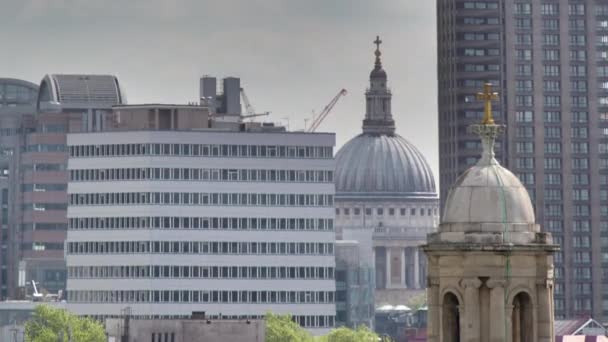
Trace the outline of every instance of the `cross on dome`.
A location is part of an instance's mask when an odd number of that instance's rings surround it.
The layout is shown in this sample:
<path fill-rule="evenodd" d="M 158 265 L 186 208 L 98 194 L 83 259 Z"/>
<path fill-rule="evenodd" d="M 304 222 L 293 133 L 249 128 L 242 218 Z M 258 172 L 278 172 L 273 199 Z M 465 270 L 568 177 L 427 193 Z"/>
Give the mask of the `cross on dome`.
<path fill-rule="evenodd" d="M 484 116 L 482 120 L 481 124 L 486 125 L 493 125 L 495 124 L 492 113 L 492 101 L 498 99 L 498 92 L 492 92 L 492 83 L 485 83 L 483 91 L 476 94 L 476 98 L 485 102 L 484 105 Z"/>
<path fill-rule="evenodd" d="M 379 51 L 380 45 L 381 43 L 382 45 L 382 40 L 380 40 L 379 36 L 377 36 L 375 41 L 373 42 L 377 47 L 377 51 Z"/>

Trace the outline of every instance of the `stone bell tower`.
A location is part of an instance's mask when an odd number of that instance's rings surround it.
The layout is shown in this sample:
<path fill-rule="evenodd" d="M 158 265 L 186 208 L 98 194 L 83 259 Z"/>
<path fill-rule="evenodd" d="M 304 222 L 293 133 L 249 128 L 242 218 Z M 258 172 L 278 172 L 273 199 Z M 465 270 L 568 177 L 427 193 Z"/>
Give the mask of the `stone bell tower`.
<path fill-rule="evenodd" d="M 495 139 L 503 130 L 504 126 L 496 125 L 492 117 L 491 102 L 498 95 L 492 92 L 491 84 L 486 84 L 483 93 L 478 94 L 478 98 L 485 101 L 485 115 L 481 124 L 472 126 L 472 130 L 481 137 L 483 153 L 477 164 L 463 173 L 450 190 L 438 233 L 429 234 L 424 250 L 428 259 L 427 299 L 428 303 L 428 342 L 553 342 L 553 252 L 558 249 L 549 233 L 541 233 L 539 225 L 535 223 L 534 210 L 527 191 L 515 175 L 505 168 L 501 167 L 494 157 L 493 147 Z"/>

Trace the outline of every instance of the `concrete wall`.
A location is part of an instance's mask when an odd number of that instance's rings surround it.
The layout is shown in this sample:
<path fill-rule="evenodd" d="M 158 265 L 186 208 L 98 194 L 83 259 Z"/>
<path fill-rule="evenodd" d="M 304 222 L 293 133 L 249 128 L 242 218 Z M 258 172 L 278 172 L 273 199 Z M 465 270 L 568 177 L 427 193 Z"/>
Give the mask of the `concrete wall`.
<path fill-rule="evenodd" d="M 263 342 L 265 338 L 265 322 L 262 320 L 220 320 L 131 320 L 129 323 L 129 335 L 128 342 L 152 341 L 152 334 L 156 335 L 154 341 L 159 342 L 222 342 L 226 341 L 235 342 Z M 120 319 L 108 319 L 106 322 L 106 331 L 109 336 L 119 340 L 120 332 L 124 330 L 124 321 Z"/>

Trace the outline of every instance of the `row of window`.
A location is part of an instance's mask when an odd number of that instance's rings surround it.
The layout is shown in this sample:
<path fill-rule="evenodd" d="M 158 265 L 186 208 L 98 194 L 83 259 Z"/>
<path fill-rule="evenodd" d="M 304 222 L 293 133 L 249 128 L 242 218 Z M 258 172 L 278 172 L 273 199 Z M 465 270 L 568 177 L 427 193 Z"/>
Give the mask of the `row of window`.
<path fill-rule="evenodd" d="M 330 328 L 334 326 L 335 322 L 335 316 L 319 315 L 291 315 L 292 321 L 305 328 Z M 170 314 L 159 315 L 147 314 L 138 315 L 136 314 L 129 316 L 134 319 L 179 320 L 188 320 L 192 318 L 190 314 L 186 315 Z M 257 315 L 253 314 L 245 315 L 230 315 L 206 313 L 205 317 L 211 320 L 225 319 L 240 320 L 260 320 L 264 319 L 264 315 Z M 89 315 L 90 318 L 102 321 L 108 318 L 123 319 L 125 317 L 121 315 Z M 165 341 L 155 341 L 158 342 L 167 342 Z"/>
<path fill-rule="evenodd" d="M 68 201 L 71 206 L 104 205 L 141 205 L 145 204 L 154 205 L 211 205 L 234 206 L 290 206 L 313 207 L 331 207 L 334 203 L 334 196 L 323 194 L 267 194 L 245 193 L 192 193 L 188 192 L 184 193 L 178 192 L 120 192 L 118 193 L 99 193 L 69 194 Z"/>
<path fill-rule="evenodd" d="M 57 191 L 66 191 L 67 189 L 67 184 L 44 184 L 36 183 L 34 184 L 22 184 L 21 187 L 21 191 L 24 192 L 36 192 Z"/>
<path fill-rule="evenodd" d="M 35 164 L 26 164 L 22 166 L 22 170 L 25 171 L 52 172 L 57 171 L 62 171 L 66 170 L 66 165 L 62 163 L 61 164 L 55 163 L 37 163 Z"/>
<path fill-rule="evenodd" d="M 334 243 L 308 242 L 235 242 L 199 241 L 96 241 L 89 241 L 87 242 L 67 242 L 67 254 L 145 254 L 154 253 L 177 254 L 235 254 L 239 255 L 250 254 L 285 255 L 334 255 Z"/>
<path fill-rule="evenodd" d="M 205 291 L 173 290 L 71 290 L 68 293 L 68 301 L 74 303 L 219 303 L 280 304 L 329 304 L 334 303 L 334 291 L 251 291 L 243 290 L 237 291 L 219 290 Z"/>
<path fill-rule="evenodd" d="M 515 121 L 518 123 L 530 123 L 534 121 L 534 111 L 515 111 Z M 571 113 L 571 122 L 577 124 L 588 123 L 588 112 L 584 111 L 575 111 Z M 559 122 L 561 119 L 561 112 L 557 111 L 543 111 L 543 118 L 545 122 Z M 600 113 L 599 117 L 601 121 L 608 121 L 608 113 Z M 573 136 L 574 137 L 585 137 L 587 136 L 579 136 L 578 131 L 573 131 Z M 581 127 L 582 130 L 586 133 L 586 127 Z M 575 136 L 574 133 L 578 133 Z"/>
<path fill-rule="evenodd" d="M 545 216 L 550 216 L 559 217 L 563 216 L 563 208 L 562 204 L 551 204 L 545 204 L 544 208 L 544 212 Z M 576 204 L 572 206 L 572 215 L 586 217 L 591 215 L 591 209 L 590 205 L 582 204 Z M 601 205 L 599 208 L 599 215 L 603 218 L 608 217 L 608 205 Z"/>
<path fill-rule="evenodd" d="M 248 145 L 231 145 L 171 144 L 142 143 L 138 144 L 114 144 L 92 145 L 77 145 L 69 147 L 70 158 L 83 157 L 126 156 L 188 156 L 221 157 L 264 158 L 298 158 L 333 159 L 333 148 L 324 146 Z"/>
<path fill-rule="evenodd" d="M 562 185 L 562 178 L 561 174 L 555 173 L 544 173 L 544 185 Z M 586 173 L 576 173 L 572 175 L 572 185 L 589 185 L 589 175 Z M 517 175 L 523 183 L 529 185 L 535 184 L 535 178 L 533 173 L 521 173 Z M 600 185 L 608 185 L 608 175 L 603 174 L 599 176 Z M 527 159 L 525 158 L 519 158 L 522 159 Z"/>
<path fill-rule="evenodd" d="M 148 266 L 72 266 L 68 267 L 68 277 L 72 279 L 111 278 L 200 278 L 209 279 L 213 278 L 218 279 L 334 279 L 334 267 L 328 267 L 294 266 L 289 267 L 283 266 L 196 266 L 185 266 L 152 265 Z"/>
<path fill-rule="evenodd" d="M 351 209 L 352 209 L 352 215 L 356 216 L 361 215 L 361 208 L 355 207 L 355 208 L 336 208 L 336 215 L 340 215 L 341 213 L 346 216 L 351 215 Z M 430 208 L 419 208 L 418 210 L 420 217 L 425 215 L 430 216 L 437 214 L 437 208 L 432 209 Z M 385 214 L 385 208 L 376 208 L 375 211 L 376 215 L 381 216 Z M 389 216 L 395 216 L 396 212 L 396 208 L 388 208 L 386 211 Z M 409 216 L 417 216 L 417 208 L 409 208 Z M 371 216 L 374 211 L 373 208 L 364 208 L 366 216 Z M 408 211 L 407 208 L 398 208 L 401 216 L 406 216 Z"/>
<path fill-rule="evenodd" d="M 540 6 L 540 13 L 543 15 L 559 15 L 560 11 L 559 4 L 555 3 L 542 3 Z M 515 15 L 532 15 L 532 3 L 525 3 L 521 2 L 519 3 L 515 3 L 513 10 Z M 585 4 L 568 4 L 568 15 L 585 15 Z M 603 13 L 603 10 L 597 7 L 596 12 L 598 14 Z"/>
<path fill-rule="evenodd" d="M 312 182 L 333 183 L 333 171 L 325 170 L 279 170 L 257 169 L 226 169 L 194 168 L 117 168 L 115 169 L 86 169 L 70 170 L 70 181 L 111 181 L 134 180 L 183 180 L 187 181 L 196 180 L 209 181 L 274 182 Z"/>
<path fill-rule="evenodd" d="M 70 230 L 120 229 L 201 229 L 244 230 L 300 230 L 333 231 L 334 227 L 333 219 L 311 218 L 237 217 L 178 217 L 157 216 L 153 217 L 90 217 L 68 218 L 68 226 Z"/>

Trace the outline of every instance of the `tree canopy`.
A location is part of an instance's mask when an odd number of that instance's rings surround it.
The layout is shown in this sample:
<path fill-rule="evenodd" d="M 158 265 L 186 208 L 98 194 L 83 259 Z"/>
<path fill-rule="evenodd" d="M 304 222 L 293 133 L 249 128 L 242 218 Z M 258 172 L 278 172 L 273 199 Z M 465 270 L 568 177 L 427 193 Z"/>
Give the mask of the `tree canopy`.
<path fill-rule="evenodd" d="M 314 337 L 299 325 L 293 321 L 290 315 L 276 315 L 269 312 L 266 316 L 266 342 L 375 342 L 379 340 L 377 335 L 364 326 L 360 326 L 355 330 L 344 327 L 334 329 L 328 334 L 324 336 Z"/>
<path fill-rule="evenodd" d="M 102 342 L 106 341 L 105 333 L 102 324 L 89 318 L 80 317 L 70 313 L 65 310 L 51 307 L 47 305 L 40 305 L 36 307 L 32 317 L 26 322 L 25 331 L 25 342 L 45 342 L 70 341 L 70 336 L 72 342 Z"/>

